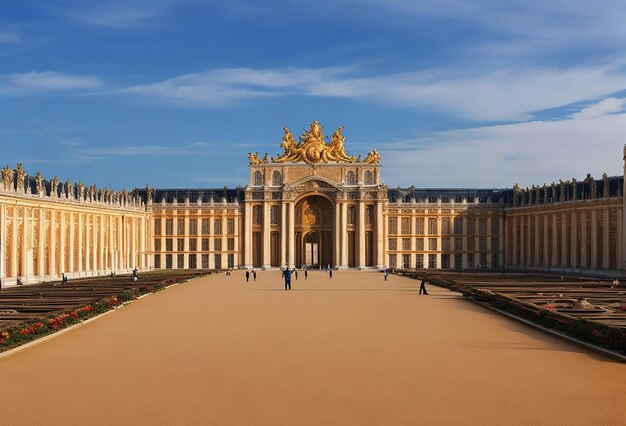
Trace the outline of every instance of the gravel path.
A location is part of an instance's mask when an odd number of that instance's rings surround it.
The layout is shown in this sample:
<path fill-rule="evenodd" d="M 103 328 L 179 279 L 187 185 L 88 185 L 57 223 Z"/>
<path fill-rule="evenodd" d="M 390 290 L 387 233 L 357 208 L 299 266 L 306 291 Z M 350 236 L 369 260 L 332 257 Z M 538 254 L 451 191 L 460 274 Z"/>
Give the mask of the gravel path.
<path fill-rule="evenodd" d="M 446 290 L 429 286 L 430 296 L 417 296 L 419 281 L 393 276 L 385 283 L 381 273 L 336 271 L 331 281 L 324 272 L 311 271 L 306 282 L 301 272 L 291 291 L 284 291 L 279 271 L 259 272 L 256 283 L 246 283 L 243 272 L 200 278 L 139 300 L 114 313 L 0 361 L 0 414 L 3 424 L 343 424 L 626 424 L 626 366 L 498 316 Z"/>

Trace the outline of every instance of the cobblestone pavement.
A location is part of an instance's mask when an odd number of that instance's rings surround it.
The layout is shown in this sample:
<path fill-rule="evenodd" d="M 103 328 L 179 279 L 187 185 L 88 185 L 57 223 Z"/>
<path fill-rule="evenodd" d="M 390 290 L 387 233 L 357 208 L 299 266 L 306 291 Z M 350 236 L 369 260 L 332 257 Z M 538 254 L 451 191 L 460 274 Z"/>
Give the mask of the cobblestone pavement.
<path fill-rule="evenodd" d="M 446 290 L 429 286 L 430 296 L 418 296 L 418 281 L 392 275 L 386 283 L 381 273 L 336 271 L 330 280 L 325 272 L 311 271 L 307 281 L 301 272 L 291 291 L 284 291 L 279 271 L 258 272 L 257 282 L 246 283 L 243 271 L 200 278 L 136 301 L 109 315 L 68 332 L 49 341 L 0 360 L 1 389 L 0 408 L 3 424 L 461 424 L 626 424 L 626 366 L 494 314 Z"/>

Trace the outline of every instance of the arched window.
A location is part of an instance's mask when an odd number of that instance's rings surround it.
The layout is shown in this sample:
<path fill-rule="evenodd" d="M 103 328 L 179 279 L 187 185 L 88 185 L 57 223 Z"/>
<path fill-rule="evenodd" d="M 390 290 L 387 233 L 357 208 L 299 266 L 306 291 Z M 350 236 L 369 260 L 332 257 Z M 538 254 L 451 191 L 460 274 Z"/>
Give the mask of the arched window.
<path fill-rule="evenodd" d="M 280 171 L 276 170 L 275 170 L 272 175 L 272 186 L 282 186 L 282 177 Z"/>
<path fill-rule="evenodd" d="M 356 185 L 356 176 L 354 172 L 352 171 L 348 171 L 347 174 L 346 181 L 346 185 L 352 186 Z"/>
<path fill-rule="evenodd" d="M 364 175 L 364 184 L 367 185 L 373 185 L 374 183 L 373 173 L 371 171 L 367 170 Z"/>
<path fill-rule="evenodd" d="M 263 184 L 263 177 L 261 172 L 259 171 L 255 171 L 254 173 L 254 177 L 253 182 L 254 180 L 254 186 L 262 186 Z"/>

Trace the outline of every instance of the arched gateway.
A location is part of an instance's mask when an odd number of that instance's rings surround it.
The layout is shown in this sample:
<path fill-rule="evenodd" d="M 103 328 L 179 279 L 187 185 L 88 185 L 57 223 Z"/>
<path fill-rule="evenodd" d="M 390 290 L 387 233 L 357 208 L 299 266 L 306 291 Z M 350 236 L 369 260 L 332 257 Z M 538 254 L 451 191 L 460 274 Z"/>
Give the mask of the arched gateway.
<path fill-rule="evenodd" d="M 379 183 L 380 155 L 373 149 L 365 158 L 349 156 L 345 151 L 342 125 L 334 132 L 330 141 L 326 144 L 321 125 L 315 120 L 297 142 L 286 126 L 281 146 L 283 153 L 270 158 L 266 154 L 261 158 L 255 153 L 249 153 L 250 165 L 250 179 L 245 191 L 244 263 L 246 267 L 283 267 L 329 265 L 341 268 L 354 268 L 383 267 L 383 206 L 387 198 L 387 188 Z"/>

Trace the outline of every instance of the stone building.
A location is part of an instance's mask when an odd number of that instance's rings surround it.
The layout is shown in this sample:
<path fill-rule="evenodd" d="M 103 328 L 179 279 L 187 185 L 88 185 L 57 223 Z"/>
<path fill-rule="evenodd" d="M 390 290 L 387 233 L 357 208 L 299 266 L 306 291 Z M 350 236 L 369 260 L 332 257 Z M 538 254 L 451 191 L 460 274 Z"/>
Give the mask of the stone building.
<path fill-rule="evenodd" d="M 343 127 L 339 127 L 326 142 L 321 125 L 316 120 L 297 142 L 286 126 L 281 145 L 283 152 L 272 158 L 251 153 L 247 186 L 234 189 L 140 189 L 116 191 L 78 184 L 28 176 L 19 163 L 15 170 L 4 167 L 0 184 L 0 279 L 3 286 L 59 279 L 63 274 L 73 277 L 152 269 L 202 269 L 299 267 L 303 265 L 331 265 L 338 268 L 523 269 L 617 273 L 624 269 L 624 176 L 575 179 L 521 189 L 517 184 L 511 189 L 443 189 L 389 188 L 380 181 L 381 156 L 375 148 L 364 157 L 347 155 L 344 145 Z"/>

